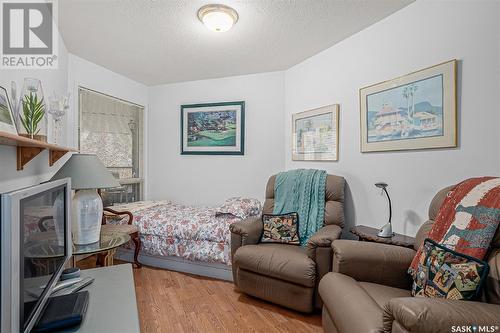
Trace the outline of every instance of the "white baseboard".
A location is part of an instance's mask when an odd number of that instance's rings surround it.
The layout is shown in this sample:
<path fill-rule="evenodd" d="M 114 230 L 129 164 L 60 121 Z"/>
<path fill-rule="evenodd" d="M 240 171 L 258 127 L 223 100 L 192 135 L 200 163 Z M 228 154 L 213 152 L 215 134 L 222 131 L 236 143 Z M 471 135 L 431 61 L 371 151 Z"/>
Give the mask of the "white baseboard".
<path fill-rule="evenodd" d="M 158 256 L 140 253 L 138 258 L 141 263 L 145 265 L 181 272 L 214 278 L 229 281 L 233 281 L 232 271 L 231 266 L 219 263 L 209 263 L 197 261 L 192 261 L 177 257 L 171 256 Z M 129 262 L 133 262 L 133 250 L 119 248 L 116 253 L 115 258 Z"/>

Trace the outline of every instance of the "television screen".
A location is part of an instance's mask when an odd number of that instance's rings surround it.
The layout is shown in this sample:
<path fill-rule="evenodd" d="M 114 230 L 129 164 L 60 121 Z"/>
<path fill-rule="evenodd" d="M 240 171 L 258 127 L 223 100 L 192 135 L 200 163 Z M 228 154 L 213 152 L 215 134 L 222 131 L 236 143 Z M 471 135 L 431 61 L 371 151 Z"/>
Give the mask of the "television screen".
<path fill-rule="evenodd" d="M 67 222 L 66 205 L 66 185 L 62 185 L 43 192 L 22 198 L 19 203 L 19 210 L 20 234 L 21 238 L 20 247 L 21 260 L 20 265 L 20 307 L 20 327 L 26 328 L 43 298 L 48 291 L 47 287 L 57 275 L 53 273 L 58 272 L 65 263 L 66 255 L 65 239 Z"/>

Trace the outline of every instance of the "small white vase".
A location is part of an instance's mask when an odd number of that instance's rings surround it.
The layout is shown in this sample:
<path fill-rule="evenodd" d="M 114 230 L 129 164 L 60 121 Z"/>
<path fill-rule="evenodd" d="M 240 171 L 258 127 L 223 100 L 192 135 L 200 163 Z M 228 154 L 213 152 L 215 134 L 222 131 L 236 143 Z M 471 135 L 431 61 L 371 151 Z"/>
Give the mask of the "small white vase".
<path fill-rule="evenodd" d="M 101 197 L 98 194 L 96 190 L 89 190 L 78 190 L 73 197 L 72 212 L 72 222 L 73 242 L 78 245 L 89 244 L 99 241 L 103 210 L 103 205 Z"/>

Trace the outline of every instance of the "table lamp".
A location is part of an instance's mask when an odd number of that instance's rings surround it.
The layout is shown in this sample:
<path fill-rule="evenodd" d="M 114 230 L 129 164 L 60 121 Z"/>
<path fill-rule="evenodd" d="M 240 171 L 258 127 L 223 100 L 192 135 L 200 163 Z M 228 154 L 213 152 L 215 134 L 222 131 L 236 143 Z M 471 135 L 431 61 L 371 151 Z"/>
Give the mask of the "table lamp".
<path fill-rule="evenodd" d="M 382 190 L 386 195 L 388 199 L 389 207 L 389 221 L 380 229 L 378 233 L 378 237 L 387 238 L 389 238 L 393 236 L 391 221 L 392 215 L 392 209 L 391 200 L 387 190 L 386 189 L 388 186 L 388 184 L 381 182 L 379 182 L 375 184 L 375 186 L 382 189 Z"/>
<path fill-rule="evenodd" d="M 96 189 L 119 187 L 119 182 L 112 175 L 95 154 L 73 154 L 65 164 L 56 173 L 51 180 L 55 180 L 70 177 L 71 181 L 72 189 L 76 191 L 72 203 L 72 222 L 73 242 L 78 245 L 95 243 L 99 241 L 102 217 L 103 213 L 103 205 L 102 200 Z"/>

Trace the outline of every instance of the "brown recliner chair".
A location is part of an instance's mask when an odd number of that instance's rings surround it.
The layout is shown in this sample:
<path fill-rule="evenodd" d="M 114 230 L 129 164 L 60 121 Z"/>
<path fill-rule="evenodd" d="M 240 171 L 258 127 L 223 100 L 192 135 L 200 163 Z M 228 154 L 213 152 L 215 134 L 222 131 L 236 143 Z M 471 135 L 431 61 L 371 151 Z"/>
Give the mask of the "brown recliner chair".
<path fill-rule="evenodd" d="M 321 302 L 317 293 L 317 286 L 320 280 L 327 272 L 331 271 L 332 255 L 331 245 L 332 241 L 340 237 L 344 221 L 344 193 L 345 181 L 343 177 L 327 175 L 325 199 L 325 222 L 323 227 L 308 240 L 307 248 L 295 245 L 277 244 L 259 244 L 262 232 L 263 226 L 260 216 L 252 217 L 235 223 L 230 226 L 231 234 L 231 246 L 233 277 L 235 283 L 239 289 L 248 294 L 283 306 L 303 312 L 311 312 L 316 308 L 321 309 Z M 271 176 L 267 184 L 266 191 L 266 198 L 263 208 L 263 214 L 272 214 L 274 206 L 274 192 L 275 176 Z"/>
<path fill-rule="evenodd" d="M 427 236 L 446 194 L 454 187 L 442 189 L 433 199 L 429 209 L 429 219 L 418 231 L 413 249 L 378 243 L 360 242 L 349 240 L 337 240 L 332 243 L 334 254 L 332 272 L 324 276 L 319 286 L 319 292 L 324 303 L 322 316 L 323 328 L 328 333 L 363 332 L 416 332 L 421 333 L 444 332 L 452 332 L 452 326 L 467 326 L 472 332 L 472 325 L 500 326 L 500 228 L 496 233 L 491 252 L 486 259 L 490 266 L 490 272 L 480 301 L 468 301 L 415 297 L 411 297 L 411 288 L 412 280 L 407 271 L 416 251 Z"/>

